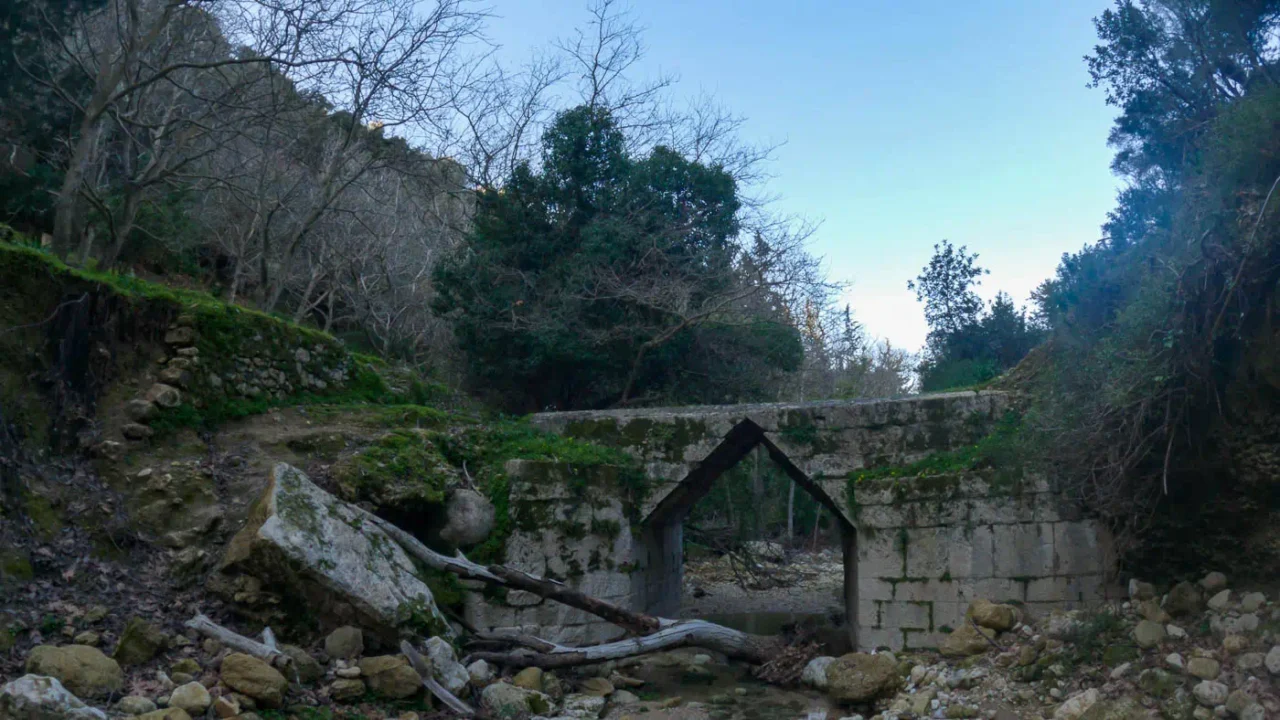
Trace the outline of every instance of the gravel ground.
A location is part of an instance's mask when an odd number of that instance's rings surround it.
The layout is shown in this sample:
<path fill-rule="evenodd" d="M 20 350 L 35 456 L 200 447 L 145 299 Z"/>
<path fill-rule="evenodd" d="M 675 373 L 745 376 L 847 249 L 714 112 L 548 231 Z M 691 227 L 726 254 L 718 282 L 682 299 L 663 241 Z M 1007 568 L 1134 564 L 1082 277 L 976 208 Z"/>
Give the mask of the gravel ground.
<path fill-rule="evenodd" d="M 786 586 L 763 589 L 745 588 L 738 584 L 725 558 L 686 562 L 684 590 L 680 615 L 687 617 L 744 613 L 769 613 L 814 614 L 843 611 L 843 560 L 838 550 L 823 549 L 815 553 L 803 552 L 789 555 L 784 562 L 770 565 L 771 575 L 787 582 Z"/>

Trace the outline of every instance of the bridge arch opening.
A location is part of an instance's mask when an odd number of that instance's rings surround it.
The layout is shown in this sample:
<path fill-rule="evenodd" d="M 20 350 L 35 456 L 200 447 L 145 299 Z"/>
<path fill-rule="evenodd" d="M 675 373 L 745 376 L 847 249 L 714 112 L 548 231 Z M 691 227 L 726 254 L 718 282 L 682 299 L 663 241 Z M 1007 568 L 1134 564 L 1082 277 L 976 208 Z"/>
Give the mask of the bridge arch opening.
<path fill-rule="evenodd" d="M 761 446 L 772 461 L 800 488 L 826 509 L 837 524 L 843 561 L 843 580 L 842 603 L 850 647 L 856 647 L 857 591 L 857 533 L 840 506 L 823 488 L 804 473 L 766 434 L 765 430 L 748 418 L 734 426 L 715 449 L 680 481 L 643 520 L 639 537 L 645 569 L 634 578 L 634 594 L 644 611 L 669 617 L 679 615 L 683 596 L 685 551 L 684 526 L 695 504 L 710 493 L 719 478 Z"/>

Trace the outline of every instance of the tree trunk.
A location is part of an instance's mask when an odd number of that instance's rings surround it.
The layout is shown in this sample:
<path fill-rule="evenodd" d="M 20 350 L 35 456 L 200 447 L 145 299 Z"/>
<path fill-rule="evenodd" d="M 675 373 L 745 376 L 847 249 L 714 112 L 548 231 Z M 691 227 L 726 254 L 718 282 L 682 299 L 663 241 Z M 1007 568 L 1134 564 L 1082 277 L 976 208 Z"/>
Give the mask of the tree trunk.
<path fill-rule="evenodd" d="M 83 121 L 55 203 L 52 248 L 59 257 L 67 259 L 77 242 L 80 229 L 80 192 L 97 138 L 96 118 L 92 118 L 87 114 Z"/>
<path fill-rule="evenodd" d="M 755 507 L 754 518 L 754 531 L 757 539 L 763 539 L 764 533 L 766 514 L 763 479 L 760 470 L 760 452 L 763 448 L 758 445 L 753 452 L 752 494 Z"/>
<path fill-rule="evenodd" d="M 788 496 L 787 513 L 787 539 L 789 544 L 794 538 L 794 509 L 796 489 L 796 482 L 790 481 Z"/>

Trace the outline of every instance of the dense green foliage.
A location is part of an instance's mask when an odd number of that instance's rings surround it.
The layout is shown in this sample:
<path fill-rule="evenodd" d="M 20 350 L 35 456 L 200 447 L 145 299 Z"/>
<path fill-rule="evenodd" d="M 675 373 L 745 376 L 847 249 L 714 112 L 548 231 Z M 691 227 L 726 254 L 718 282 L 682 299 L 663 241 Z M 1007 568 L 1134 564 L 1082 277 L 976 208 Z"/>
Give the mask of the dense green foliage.
<path fill-rule="evenodd" d="M 742 541 L 761 539 L 829 542 L 836 529 L 835 520 L 810 493 L 798 486 L 792 489 L 793 481 L 783 468 L 771 460 L 762 445 L 741 462 L 723 473 L 707 495 L 694 505 L 685 524 L 686 544 L 709 546 L 716 550 L 730 549 Z M 786 537 L 789 525 L 792 532 L 791 538 Z"/>
<path fill-rule="evenodd" d="M 1280 2 L 1232 0 L 1120 1 L 1096 20 L 1100 43 L 1088 60 L 1090 74 L 1120 111 L 1110 139 L 1117 152 L 1113 167 L 1129 181 L 1107 223 L 1103 240 L 1063 259 L 1055 276 L 1041 286 L 1036 297 L 1052 335 L 1045 353 L 1013 379 L 1033 391 L 1029 425 L 1040 434 L 1043 451 L 1084 499 L 1111 519 L 1126 542 L 1127 558 L 1149 575 L 1212 565 L 1270 574 L 1280 565 L 1280 556 L 1254 533 L 1270 522 L 1279 496 L 1272 469 L 1280 447 L 1274 410 L 1280 398 L 1274 359 L 1280 347 L 1275 334 L 1280 255 L 1276 187 L 1280 180 L 1280 53 L 1272 40 L 1280 26 Z"/>
<path fill-rule="evenodd" d="M 926 320 L 930 328 L 926 353 L 919 367 L 921 390 L 927 392 L 976 385 L 988 381 L 1014 366 L 1042 339 L 1043 334 L 1013 302 L 1009 295 L 1000 292 L 986 310 L 974 289 L 987 270 L 977 264 L 977 254 L 969 254 L 965 247 L 956 248 L 947 240 L 935 245 L 935 253 L 916 279 L 907 283 L 924 305 Z"/>
<path fill-rule="evenodd" d="M 768 249 L 739 247 L 737 183 L 722 168 L 700 164 L 660 145 L 639 156 L 628 152 L 624 135 L 607 110 L 584 106 L 562 113 L 544 136 L 541 166 L 519 165 L 502 187 L 481 191 L 473 227 L 463 247 L 436 270 L 437 309 L 450 318 L 473 385 L 500 398 L 503 404 L 515 410 L 591 408 L 636 398 L 717 401 L 759 395 L 764 386 L 746 368 L 752 359 L 769 371 L 797 369 L 803 352 L 797 332 L 782 321 L 777 309 L 743 307 L 759 291 L 753 265 Z"/>

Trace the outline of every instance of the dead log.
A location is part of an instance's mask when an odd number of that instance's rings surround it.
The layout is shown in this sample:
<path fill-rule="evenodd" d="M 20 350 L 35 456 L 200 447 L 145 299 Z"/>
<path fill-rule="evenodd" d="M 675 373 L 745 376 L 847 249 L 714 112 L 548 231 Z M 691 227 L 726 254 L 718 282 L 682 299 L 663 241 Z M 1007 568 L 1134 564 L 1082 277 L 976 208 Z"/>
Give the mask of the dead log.
<path fill-rule="evenodd" d="M 510 665 L 536 666 L 545 669 L 560 668 L 629 658 L 660 651 L 693 646 L 722 653 L 731 658 L 760 664 L 779 654 L 787 645 L 781 637 L 752 635 L 702 620 L 662 620 L 665 627 L 651 634 L 587 647 L 569 647 L 525 635 L 483 634 L 482 638 L 488 640 L 503 639 L 527 649 L 508 652 L 485 651 L 470 653 L 468 660 L 483 660 Z"/>
<path fill-rule="evenodd" d="M 223 645 L 266 661 L 281 670 L 289 669 L 293 663 L 292 658 L 280 651 L 276 646 L 274 635 L 269 628 L 264 629 L 263 636 L 267 643 L 262 643 L 234 632 L 215 623 L 203 614 L 198 614 L 193 618 L 186 622 L 185 626 L 202 634 L 220 641 Z"/>
<path fill-rule="evenodd" d="M 565 667 L 622 659 L 680 647 L 695 646 L 721 653 L 731 658 L 758 664 L 765 663 L 787 645 L 780 637 L 753 635 L 701 620 L 671 620 L 633 611 L 582 593 L 556 581 L 538 577 L 504 566 L 482 566 L 467 559 L 460 552 L 452 558 L 433 551 L 409 533 L 367 511 L 362 511 L 372 523 L 394 540 L 409 554 L 434 569 L 510 589 L 519 589 L 587 612 L 637 635 L 632 638 L 581 648 L 568 647 L 530 636 L 485 634 L 483 639 L 504 641 L 526 648 L 522 651 L 472 653 L 470 657 L 508 664 L 536 665 L 545 668 Z"/>
<path fill-rule="evenodd" d="M 472 579 L 512 589 L 522 590 L 588 612 L 635 634 L 649 634 L 661 628 L 661 619 L 650 615 L 634 612 L 608 602 L 586 595 L 559 582 L 530 575 L 521 571 L 497 565 L 485 567 L 471 561 L 460 554 L 451 558 L 430 549 L 409 533 L 370 513 L 369 517 L 376 526 L 399 544 L 408 553 L 433 569 L 449 572 L 465 579 Z"/>

